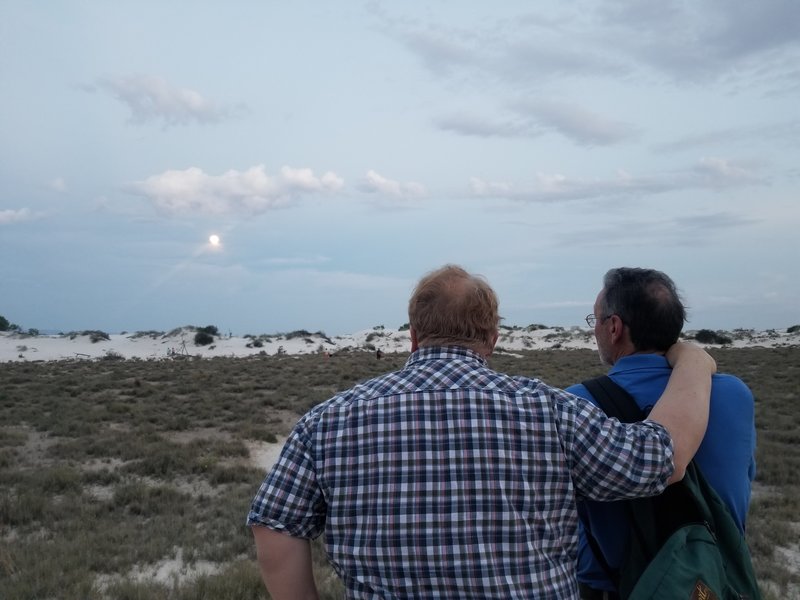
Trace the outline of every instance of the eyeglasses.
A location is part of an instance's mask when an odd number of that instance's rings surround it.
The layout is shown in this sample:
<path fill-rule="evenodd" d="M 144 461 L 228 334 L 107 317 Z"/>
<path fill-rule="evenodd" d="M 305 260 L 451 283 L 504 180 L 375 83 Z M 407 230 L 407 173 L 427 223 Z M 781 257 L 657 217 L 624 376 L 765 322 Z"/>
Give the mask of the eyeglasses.
<path fill-rule="evenodd" d="M 586 316 L 585 319 L 586 322 L 589 327 L 594 327 L 598 319 L 593 313 Z M 611 315 L 606 315 L 599 318 L 600 323 L 602 323 L 613 315 L 609 314 Z"/>

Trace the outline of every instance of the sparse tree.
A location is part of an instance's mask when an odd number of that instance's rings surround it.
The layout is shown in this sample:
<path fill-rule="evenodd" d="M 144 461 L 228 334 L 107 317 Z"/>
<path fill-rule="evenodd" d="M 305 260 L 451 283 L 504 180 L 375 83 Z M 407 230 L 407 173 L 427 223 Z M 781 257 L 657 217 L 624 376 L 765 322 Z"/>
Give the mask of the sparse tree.
<path fill-rule="evenodd" d="M 195 345 L 200 346 L 204 346 L 213 343 L 214 337 L 210 334 L 205 331 L 198 331 L 194 337 L 194 341 Z"/>

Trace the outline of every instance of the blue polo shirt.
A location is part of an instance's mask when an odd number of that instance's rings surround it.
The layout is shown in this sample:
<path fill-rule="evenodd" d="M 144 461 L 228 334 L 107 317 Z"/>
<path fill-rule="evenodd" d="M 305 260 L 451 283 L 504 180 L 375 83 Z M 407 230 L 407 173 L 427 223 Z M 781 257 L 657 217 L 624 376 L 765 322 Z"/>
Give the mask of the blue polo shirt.
<path fill-rule="evenodd" d="M 750 501 L 751 485 L 755 475 L 755 447 L 754 398 L 748 387 L 739 379 L 731 375 L 715 374 L 712 379 L 712 389 L 708 429 L 694 460 L 710 484 L 729 508 L 736 523 L 743 533 Z M 648 411 L 657 401 L 666 387 L 671 371 L 666 358 L 657 354 L 639 354 L 622 357 L 607 373 L 611 379 L 630 393 L 641 409 Z M 581 527 L 590 527 L 609 565 L 618 569 L 623 559 L 628 532 L 624 506 L 614 502 L 599 502 L 586 500 L 580 503 Z M 578 562 L 578 580 L 596 589 L 615 590 L 613 585 L 596 559 L 581 528 Z M 580 384 L 569 387 L 566 391 L 598 404 L 585 387 Z"/>

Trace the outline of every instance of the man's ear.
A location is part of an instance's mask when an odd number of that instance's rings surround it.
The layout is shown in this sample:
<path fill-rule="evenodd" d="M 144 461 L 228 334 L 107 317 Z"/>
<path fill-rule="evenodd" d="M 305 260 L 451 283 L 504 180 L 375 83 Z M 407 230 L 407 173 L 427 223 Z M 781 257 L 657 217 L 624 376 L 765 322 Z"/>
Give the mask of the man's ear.
<path fill-rule="evenodd" d="M 412 328 L 410 327 L 409 329 L 411 341 L 411 352 L 415 352 L 419 347 L 418 342 L 416 331 Z"/>
<path fill-rule="evenodd" d="M 625 325 L 619 316 L 613 313 L 609 318 L 609 323 L 608 327 L 612 343 L 618 343 L 624 340 L 625 333 Z"/>

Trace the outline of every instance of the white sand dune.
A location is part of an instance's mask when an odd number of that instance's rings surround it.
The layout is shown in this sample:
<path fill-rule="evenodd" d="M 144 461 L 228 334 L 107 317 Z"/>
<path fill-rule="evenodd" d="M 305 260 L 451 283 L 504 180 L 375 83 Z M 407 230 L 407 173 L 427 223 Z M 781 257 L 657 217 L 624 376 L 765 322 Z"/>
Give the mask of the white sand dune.
<path fill-rule="evenodd" d="M 0 334 L 0 362 L 17 361 L 43 361 L 115 358 L 156 360 L 163 359 L 234 357 L 257 355 L 328 353 L 359 351 L 407 352 L 411 346 L 408 331 L 378 327 L 343 336 L 327 336 L 321 332 L 313 333 L 304 331 L 243 337 L 229 336 L 214 336 L 213 343 L 202 346 L 194 343 L 196 331 L 193 327 L 183 327 L 168 333 L 148 332 L 105 335 L 101 332 L 87 332 L 56 335 L 32 335 L 4 332 Z M 592 331 L 585 327 L 548 328 L 532 327 L 502 327 L 497 350 L 512 352 L 522 350 L 596 348 Z M 761 331 L 739 329 L 723 333 L 733 340 L 730 347 L 780 347 L 800 345 L 800 331 L 773 330 Z M 687 332 L 687 337 L 692 337 L 692 332 Z"/>

